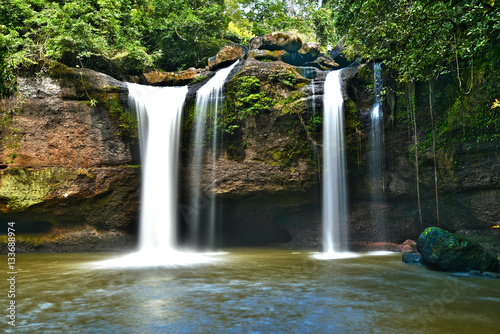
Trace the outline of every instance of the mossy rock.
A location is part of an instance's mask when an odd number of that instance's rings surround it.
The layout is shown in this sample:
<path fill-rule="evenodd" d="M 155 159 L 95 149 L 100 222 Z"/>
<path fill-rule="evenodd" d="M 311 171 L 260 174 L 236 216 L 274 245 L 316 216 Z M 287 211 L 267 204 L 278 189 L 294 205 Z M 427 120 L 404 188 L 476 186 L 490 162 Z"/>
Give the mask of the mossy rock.
<path fill-rule="evenodd" d="M 487 250 L 480 245 L 464 237 L 449 232 L 437 227 L 430 227 L 420 234 L 417 243 L 418 250 L 426 262 L 434 265 L 444 270 L 450 271 L 467 272 L 472 270 L 487 271 L 496 271 L 498 266 L 498 257 L 492 252 Z"/>

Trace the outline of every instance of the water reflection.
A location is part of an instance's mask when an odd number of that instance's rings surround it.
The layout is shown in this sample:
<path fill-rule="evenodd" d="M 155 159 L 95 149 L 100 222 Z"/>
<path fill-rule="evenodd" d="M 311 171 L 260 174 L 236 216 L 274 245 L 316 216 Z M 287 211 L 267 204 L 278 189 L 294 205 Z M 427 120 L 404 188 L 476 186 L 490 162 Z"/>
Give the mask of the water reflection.
<path fill-rule="evenodd" d="M 190 266 L 142 268 L 94 268 L 89 264 L 118 257 L 113 254 L 19 255 L 18 290 L 17 300 L 18 306 L 17 328 L 7 329 L 7 333 L 159 333 L 400 333 L 404 331 L 415 333 L 497 333 L 497 313 L 500 308 L 500 288 L 497 280 L 472 277 L 457 276 L 402 264 L 400 254 L 382 256 L 366 255 L 354 258 L 333 260 L 315 260 L 312 252 L 260 249 L 256 250 L 235 250 L 220 256 L 221 261 Z M 6 306 L 6 296 L 0 294 L 0 302 Z"/>

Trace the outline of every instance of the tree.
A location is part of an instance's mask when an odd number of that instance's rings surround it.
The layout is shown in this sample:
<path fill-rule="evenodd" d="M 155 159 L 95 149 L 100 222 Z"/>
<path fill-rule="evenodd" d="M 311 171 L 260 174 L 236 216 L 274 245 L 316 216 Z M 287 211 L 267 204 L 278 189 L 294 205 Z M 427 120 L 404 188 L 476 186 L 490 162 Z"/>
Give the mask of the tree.
<path fill-rule="evenodd" d="M 336 29 L 343 35 L 347 35 L 346 44 L 361 57 L 370 60 L 380 60 L 386 65 L 399 71 L 401 81 L 422 80 L 449 71 L 448 65 L 459 59 L 471 63 L 473 58 L 486 53 L 493 56 L 489 51 L 489 44 L 497 40 L 500 30 L 500 10 L 493 0 L 449 1 L 406 0 L 331 0 L 329 5 L 336 9 L 333 13 Z"/>

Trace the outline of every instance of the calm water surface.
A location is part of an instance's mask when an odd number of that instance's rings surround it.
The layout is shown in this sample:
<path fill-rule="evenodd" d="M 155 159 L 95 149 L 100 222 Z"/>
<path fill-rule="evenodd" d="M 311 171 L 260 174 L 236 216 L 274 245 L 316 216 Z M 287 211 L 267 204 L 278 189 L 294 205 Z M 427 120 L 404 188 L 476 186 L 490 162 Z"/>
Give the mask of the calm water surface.
<path fill-rule="evenodd" d="M 116 257 L 121 254 L 76 254 L 18 255 L 16 291 L 17 315 L 16 328 L 7 326 L 8 286 L 2 279 L 0 303 L 5 306 L 0 327 L 6 328 L 6 333 L 398 333 L 409 331 L 415 333 L 500 333 L 500 280 L 455 275 L 402 264 L 400 254 L 379 256 L 365 255 L 355 258 L 331 260 L 318 260 L 311 257 L 312 252 L 269 249 L 244 249 L 217 256 L 218 262 L 187 266 L 151 268 L 96 268 L 94 262 Z M 2 268 L 6 268 L 7 258 L 1 255 Z"/>

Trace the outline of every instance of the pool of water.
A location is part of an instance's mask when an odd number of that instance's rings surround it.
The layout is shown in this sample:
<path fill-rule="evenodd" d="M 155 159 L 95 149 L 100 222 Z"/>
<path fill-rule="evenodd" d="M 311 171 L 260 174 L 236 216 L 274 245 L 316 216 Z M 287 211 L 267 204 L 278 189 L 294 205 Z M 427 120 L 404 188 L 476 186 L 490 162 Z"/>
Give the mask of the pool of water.
<path fill-rule="evenodd" d="M 145 267 L 104 267 L 95 264 L 121 255 L 111 253 L 24 255 L 17 255 L 16 298 L 16 327 L 7 326 L 8 286 L 3 278 L 0 288 L 0 302 L 4 313 L 0 327 L 6 328 L 7 333 L 246 333 L 400 333 L 408 331 L 414 333 L 499 333 L 500 301 L 500 281 L 496 280 L 435 271 L 402 263 L 400 254 L 378 255 L 363 254 L 359 257 L 329 260 L 316 259 L 313 252 L 276 249 L 232 249 L 226 253 L 213 256 L 218 261 L 185 266 Z M 2 269 L 7 267 L 7 256 L 1 256 Z"/>

